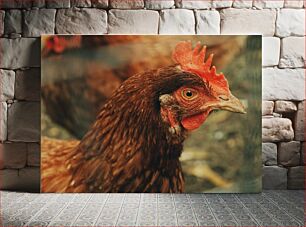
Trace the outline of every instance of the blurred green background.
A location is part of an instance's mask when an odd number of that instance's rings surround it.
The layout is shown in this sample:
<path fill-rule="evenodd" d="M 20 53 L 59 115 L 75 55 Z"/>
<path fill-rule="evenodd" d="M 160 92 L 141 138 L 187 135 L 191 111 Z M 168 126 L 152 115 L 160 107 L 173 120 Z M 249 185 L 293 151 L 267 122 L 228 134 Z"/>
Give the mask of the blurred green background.
<path fill-rule="evenodd" d="M 218 72 L 222 70 L 228 80 L 232 93 L 241 100 L 247 108 L 247 114 L 242 115 L 224 111 L 215 112 L 209 116 L 208 120 L 186 140 L 181 160 L 186 182 L 186 192 L 226 192 L 231 193 L 242 192 L 261 192 L 261 36 L 118 36 L 114 37 L 96 36 L 81 36 L 82 39 L 73 40 L 77 36 L 61 36 L 62 39 L 68 41 L 62 52 L 58 53 L 52 49 L 46 51 L 47 43 L 55 36 L 44 36 L 42 44 L 43 55 L 42 60 L 42 116 L 41 120 L 42 136 L 60 139 L 80 139 L 93 121 L 99 109 L 107 99 L 125 79 L 135 73 L 172 64 L 171 53 L 176 43 L 181 40 L 191 40 L 194 44 L 198 41 L 207 45 L 208 50 L 215 55 L 213 63 L 217 66 Z M 76 41 L 77 45 L 67 45 Z"/>

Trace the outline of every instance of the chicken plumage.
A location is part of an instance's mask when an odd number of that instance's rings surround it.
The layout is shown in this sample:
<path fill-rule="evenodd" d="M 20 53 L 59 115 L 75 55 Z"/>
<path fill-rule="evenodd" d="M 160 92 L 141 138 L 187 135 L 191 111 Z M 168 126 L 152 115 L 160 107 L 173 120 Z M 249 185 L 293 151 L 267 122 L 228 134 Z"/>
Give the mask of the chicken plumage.
<path fill-rule="evenodd" d="M 240 101 L 231 94 L 227 81 L 223 74 L 217 74 L 215 67 L 211 67 L 212 55 L 204 63 L 206 47 L 202 48 L 199 43 L 193 51 L 191 42 L 180 42 L 176 47 L 173 53 L 173 59 L 178 64 L 134 75 L 124 81 L 118 89 L 102 108 L 94 123 L 81 141 L 62 141 L 42 139 L 42 192 L 184 192 L 184 178 L 179 158 L 183 149 L 183 143 L 189 132 L 199 127 L 206 119 L 211 111 L 215 109 L 222 109 L 236 112 L 245 113 L 244 108 Z"/>

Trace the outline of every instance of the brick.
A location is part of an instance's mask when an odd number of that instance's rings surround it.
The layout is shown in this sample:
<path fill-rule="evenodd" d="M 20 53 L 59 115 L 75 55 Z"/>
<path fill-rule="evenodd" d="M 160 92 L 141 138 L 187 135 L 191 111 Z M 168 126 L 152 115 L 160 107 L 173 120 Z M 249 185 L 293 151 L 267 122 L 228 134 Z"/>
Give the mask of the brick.
<path fill-rule="evenodd" d="M 14 90 L 15 76 L 15 72 L 11 70 L 4 70 L 0 69 L 0 101 L 4 101 L 11 100 L 14 98 Z"/>
<path fill-rule="evenodd" d="M 273 1 L 269 0 L 254 0 L 253 2 L 253 6 L 259 9 L 268 8 L 282 8 L 284 4 L 284 0 L 271 0 Z"/>
<path fill-rule="evenodd" d="M 31 68 L 33 69 L 24 70 L 20 70 L 16 71 L 16 72 L 15 95 L 16 99 L 21 100 L 36 101 L 40 101 L 40 89 L 41 85 L 40 78 L 41 80 L 40 72 L 40 68 Z"/>
<path fill-rule="evenodd" d="M 123 34 L 121 33 L 130 34 L 157 34 L 158 32 L 159 15 L 158 12 L 150 10 L 109 10 L 109 20 L 108 29 L 109 33 L 114 34 Z"/>
<path fill-rule="evenodd" d="M 290 119 L 282 118 L 263 118 L 262 121 L 262 141 L 265 142 L 271 142 L 288 141 L 292 140 L 294 137 L 294 132 L 292 127 L 292 123 Z"/>
<path fill-rule="evenodd" d="M 233 3 L 233 7 L 236 8 L 252 8 L 252 1 L 248 0 L 234 0 Z"/>
<path fill-rule="evenodd" d="M 41 8 L 42 8 L 46 6 L 45 0 L 32 0 L 32 7 Z"/>
<path fill-rule="evenodd" d="M 262 91 L 264 100 L 305 100 L 305 73 L 303 69 L 287 69 L 267 68 L 262 69 L 263 81 L 263 89 Z"/>
<path fill-rule="evenodd" d="M 295 140 L 301 141 L 305 141 L 305 101 L 298 103 L 298 110 L 295 116 L 294 122 L 295 134 Z"/>
<path fill-rule="evenodd" d="M 159 33 L 162 34 L 195 34 L 195 20 L 193 11 L 185 9 L 165 9 L 167 10 L 162 10 L 160 14 L 160 22 Z"/>
<path fill-rule="evenodd" d="M 1 161 L 1 166 L 4 168 L 11 168 L 18 169 L 23 168 L 26 166 L 27 154 L 27 147 L 25 143 L 3 143 L 5 144 L 0 144 L 0 156 L 2 160 Z"/>
<path fill-rule="evenodd" d="M 284 68 L 292 68 L 305 67 L 305 38 L 303 37 L 288 37 L 282 39 L 281 53 L 281 57 L 279 67 Z"/>
<path fill-rule="evenodd" d="M 175 3 L 174 0 L 145 0 L 145 5 L 146 9 L 151 9 L 155 10 L 164 9 L 173 8 L 175 7 Z"/>
<path fill-rule="evenodd" d="M 36 166 L 36 167 L 40 166 L 40 145 L 37 143 L 28 143 L 27 146 L 28 153 L 27 158 L 27 165 L 30 166 Z"/>
<path fill-rule="evenodd" d="M 224 8 L 231 7 L 233 3 L 233 1 L 231 0 L 212 0 L 212 8 Z"/>
<path fill-rule="evenodd" d="M 40 168 L 34 167 L 28 167 L 20 170 L 16 170 L 8 169 L 0 170 L 0 177 L 1 181 L 0 184 L 0 188 L 3 190 L 10 190 L 28 192 L 39 192 L 40 190 Z"/>
<path fill-rule="evenodd" d="M 0 65 L 1 68 L 6 68 L 15 69 L 27 67 L 35 67 L 40 66 L 40 38 L 22 38 L 12 39 L 0 38 L 0 54 L 1 58 Z"/>
<path fill-rule="evenodd" d="M 239 35 L 246 34 L 250 35 L 251 34 L 257 34 L 267 36 L 273 36 L 275 29 L 276 11 L 269 9 L 258 10 L 246 9 L 237 9 L 231 8 L 229 9 L 224 9 L 220 11 L 221 21 L 221 34 L 234 34 Z"/>
<path fill-rule="evenodd" d="M 297 111 L 297 107 L 295 103 L 290 101 L 284 101 L 280 100 L 275 102 L 275 112 L 280 113 L 291 113 Z"/>
<path fill-rule="evenodd" d="M 56 20 L 56 33 L 63 34 L 80 34 L 84 33 L 88 34 L 107 33 L 107 15 L 106 11 L 99 9 L 80 8 L 82 9 L 74 8 L 69 9 L 59 9 L 57 13 Z"/>
<path fill-rule="evenodd" d="M 109 1 L 110 8 L 121 9 L 137 9 L 144 8 L 144 1 L 142 0 L 132 0 L 134 1 L 128 0 L 109 0 Z"/>
<path fill-rule="evenodd" d="M 0 7 L 4 9 L 11 9 L 14 8 L 12 9 L 20 8 L 18 9 L 25 8 L 30 8 L 32 5 L 32 1 L 35 1 L 33 0 L 1 0 Z"/>
<path fill-rule="evenodd" d="M 275 66 L 279 64 L 280 52 L 280 39 L 276 37 L 263 37 L 262 42 L 262 57 L 263 66 Z"/>
<path fill-rule="evenodd" d="M 277 145 L 273 143 L 263 143 L 262 146 L 262 164 L 270 166 L 277 165 Z"/>
<path fill-rule="evenodd" d="M 278 11 L 278 12 L 276 24 L 276 35 L 280 37 L 295 36 L 304 36 L 305 34 L 305 10 L 303 9 L 282 9 Z"/>
<path fill-rule="evenodd" d="M 40 139 L 40 102 L 14 102 L 8 110 L 8 140 L 18 142 L 38 142 Z"/>
<path fill-rule="evenodd" d="M 220 15 L 218 11 L 202 10 L 198 10 L 195 12 L 197 24 L 196 28 L 196 32 L 197 34 L 216 35 L 220 34 Z"/>
<path fill-rule="evenodd" d="M 54 9 L 32 9 L 34 10 L 25 11 L 24 14 L 24 26 L 23 36 L 26 37 L 38 37 L 42 34 L 54 34 L 55 26 L 55 18 L 56 10 Z"/>
<path fill-rule="evenodd" d="M 4 141 L 7 140 L 7 103 L 5 102 L 1 102 L 0 109 L 0 141 Z"/>
<path fill-rule="evenodd" d="M 284 143 L 285 142 L 283 142 L 279 144 L 278 153 L 278 164 L 284 166 L 288 167 L 289 166 L 298 166 L 300 163 L 300 142 L 296 141 L 292 141 Z"/>
<path fill-rule="evenodd" d="M 107 8 L 108 6 L 108 0 L 91 0 L 92 4 L 93 7 L 98 8 Z"/>
<path fill-rule="evenodd" d="M 1 10 L 0 11 L 0 35 L 3 35 L 4 33 L 4 25 L 5 15 L 5 11 Z"/>
<path fill-rule="evenodd" d="M 303 0 L 284 0 L 284 7 L 287 8 L 303 8 Z"/>
<path fill-rule="evenodd" d="M 297 167 L 293 167 L 289 168 L 288 175 L 288 189 L 303 189 L 305 188 L 304 183 L 304 175 L 305 171 L 304 166 L 299 166 Z"/>
<path fill-rule="evenodd" d="M 277 166 L 264 166 L 263 169 L 263 179 L 262 177 L 263 183 L 263 189 L 287 189 L 287 170 L 288 169 Z"/>
<path fill-rule="evenodd" d="M 22 11 L 20 10 L 8 10 L 6 13 L 4 23 L 4 32 L 5 34 L 18 33 L 22 33 Z"/>
<path fill-rule="evenodd" d="M 212 7 L 212 1 L 210 0 L 201 1 L 189 0 L 175 0 L 175 3 L 177 8 L 194 9 L 208 9 Z"/>
<path fill-rule="evenodd" d="M 69 8 L 70 6 L 70 0 L 60 0 L 62 1 L 54 0 L 45 0 L 46 2 L 47 9 L 48 8 Z"/>
<path fill-rule="evenodd" d="M 262 115 L 272 115 L 273 113 L 274 106 L 274 102 L 272 101 L 262 101 Z"/>
<path fill-rule="evenodd" d="M 92 3 L 91 4 L 91 0 L 70 0 L 71 7 L 91 7 Z"/>
<path fill-rule="evenodd" d="M 301 151 L 301 160 L 300 161 L 301 165 L 305 165 L 304 166 L 306 165 L 305 152 L 305 142 L 302 142 Z"/>

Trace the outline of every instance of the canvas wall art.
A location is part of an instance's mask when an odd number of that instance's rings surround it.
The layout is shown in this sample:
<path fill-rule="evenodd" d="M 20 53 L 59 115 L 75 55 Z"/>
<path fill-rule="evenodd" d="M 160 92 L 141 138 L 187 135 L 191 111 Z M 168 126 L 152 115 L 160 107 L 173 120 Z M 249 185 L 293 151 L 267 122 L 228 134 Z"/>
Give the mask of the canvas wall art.
<path fill-rule="evenodd" d="M 119 192 L 177 193 L 228 192 L 232 193 L 261 192 L 261 36 L 185 36 L 103 35 L 99 36 L 77 35 L 53 35 L 42 37 L 42 107 L 41 128 L 42 132 L 41 147 L 41 192 Z"/>

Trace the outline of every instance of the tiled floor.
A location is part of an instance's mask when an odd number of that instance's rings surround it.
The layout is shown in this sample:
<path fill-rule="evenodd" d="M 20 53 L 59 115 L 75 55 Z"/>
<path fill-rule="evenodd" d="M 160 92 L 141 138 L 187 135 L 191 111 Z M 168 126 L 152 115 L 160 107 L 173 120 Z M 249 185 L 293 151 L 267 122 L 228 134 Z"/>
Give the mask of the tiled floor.
<path fill-rule="evenodd" d="M 82 226 L 132 226 L 136 225 L 143 226 L 173 226 L 177 225 L 182 226 L 291 226 L 304 226 L 304 191 L 265 191 L 260 194 L 35 194 L 8 192 L 1 192 L 1 205 L 3 221 L 4 226 Z"/>

